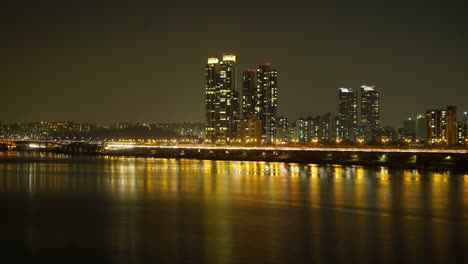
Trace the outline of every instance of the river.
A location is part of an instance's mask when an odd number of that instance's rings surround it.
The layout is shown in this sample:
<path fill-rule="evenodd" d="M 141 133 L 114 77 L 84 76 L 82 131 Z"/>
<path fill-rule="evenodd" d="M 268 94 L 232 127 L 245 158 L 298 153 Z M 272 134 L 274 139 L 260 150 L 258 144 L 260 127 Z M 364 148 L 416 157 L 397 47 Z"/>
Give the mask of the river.
<path fill-rule="evenodd" d="M 68 263 L 99 262 L 110 263 L 242 263 L 371 262 L 375 263 L 418 262 L 460 263 L 466 260 L 464 252 L 468 252 L 468 175 L 445 171 L 424 171 L 392 169 L 384 167 L 373 167 L 263 162 L 223 161 L 97 156 L 78 156 L 48 153 L 0 152 L 0 251 L 2 258 L 12 258 L 17 263 L 33 263 L 57 260 Z"/>

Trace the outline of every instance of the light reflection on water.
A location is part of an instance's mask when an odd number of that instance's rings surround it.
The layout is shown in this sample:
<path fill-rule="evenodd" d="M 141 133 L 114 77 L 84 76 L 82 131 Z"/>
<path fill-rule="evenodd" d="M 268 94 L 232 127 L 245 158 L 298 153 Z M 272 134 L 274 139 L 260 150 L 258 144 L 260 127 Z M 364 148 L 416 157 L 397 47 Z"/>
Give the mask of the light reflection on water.
<path fill-rule="evenodd" d="M 459 260 L 467 248 L 468 196 L 468 175 L 461 175 L 451 172 L 437 172 L 410 170 L 394 170 L 384 167 L 373 167 L 262 162 L 219 161 L 122 157 L 75 157 L 54 154 L 2 153 L 0 165 L 0 197 L 17 197 L 15 205 L 2 198 L 2 204 L 10 206 L 21 215 L 23 207 L 28 209 L 29 217 L 16 224 L 14 216 L 5 223 L 10 225 L 7 234 L 23 228 L 20 222 L 29 226 L 28 236 L 36 239 L 18 240 L 14 246 L 27 248 L 37 256 L 42 255 L 31 249 L 42 249 L 42 242 L 49 246 L 64 247 L 62 252 L 68 252 L 67 242 L 76 231 L 72 229 L 74 218 L 67 216 L 86 211 L 87 215 L 77 220 L 86 223 L 80 232 L 95 234 L 94 240 L 73 242 L 83 249 L 95 248 L 94 253 L 105 258 L 144 261 L 154 258 L 169 262 L 181 262 L 189 258 L 197 262 L 235 263 L 247 261 L 251 262 L 332 261 L 346 262 L 351 261 L 382 262 L 434 260 Z M 65 218 L 69 221 L 49 224 L 49 217 Z M 54 239 L 48 238 L 51 230 L 57 233 Z"/>

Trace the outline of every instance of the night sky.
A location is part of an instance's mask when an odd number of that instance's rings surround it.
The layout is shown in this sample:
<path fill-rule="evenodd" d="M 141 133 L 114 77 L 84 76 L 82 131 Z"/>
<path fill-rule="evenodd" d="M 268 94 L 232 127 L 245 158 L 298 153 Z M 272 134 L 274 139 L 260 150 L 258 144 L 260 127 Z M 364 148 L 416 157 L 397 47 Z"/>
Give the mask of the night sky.
<path fill-rule="evenodd" d="M 233 5 L 206 3 L 202 7 L 180 2 L 165 6 L 149 1 L 131 5 L 110 1 L 97 4 L 93 1 L 52 5 L 37 0 L 34 7 L 0 3 L 0 101 L 0 120 L 5 123 L 50 120 L 104 123 L 121 121 L 136 122 L 204 122 L 204 69 L 207 57 L 221 56 L 223 52 L 235 52 L 238 57 L 238 89 L 241 90 L 240 80 L 242 70 L 269 61 L 278 69 L 279 114 L 294 119 L 337 111 L 337 88 L 342 87 L 359 88 L 362 84 L 375 85 L 381 90 L 381 115 L 383 124 L 401 127 L 401 120 L 412 113 L 422 112 L 429 108 L 443 108 L 447 105 L 457 105 L 459 113 L 468 110 L 468 9 L 427 7 L 421 8 L 395 6 L 382 8 L 317 7 L 286 1 L 281 5 L 265 1 L 228 1 Z"/>

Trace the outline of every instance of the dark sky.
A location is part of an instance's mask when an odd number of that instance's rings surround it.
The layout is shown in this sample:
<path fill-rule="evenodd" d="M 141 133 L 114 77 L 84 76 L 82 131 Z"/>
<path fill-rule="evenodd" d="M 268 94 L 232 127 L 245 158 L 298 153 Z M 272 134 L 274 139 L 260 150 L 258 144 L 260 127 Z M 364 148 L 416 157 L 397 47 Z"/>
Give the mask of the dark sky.
<path fill-rule="evenodd" d="M 266 1 L 232 1 L 224 5 L 205 2 L 203 6 L 171 1 L 172 6 L 157 4 L 153 1 L 125 4 L 114 1 L 65 1 L 58 5 L 37 0 L 35 5 L 26 5 L 23 1 L 16 4 L 0 4 L 0 101 L 0 120 L 4 122 L 19 122 L 49 120 L 87 121 L 101 123 L 121 121 L 150 122 L 204 121 L 204 68 L 208 56 L 220 56 L 224 52 L 235 52 L 238 57 L 238 80 L 242 71 L 269 60 L 279 71 L 279 112 L 292 120 L 301 116 L 314 115 L 337 111 L 337 88 L 342 87 L 359 87 L 364 84 L 374 84 L 381 90 L 381 113 L 383 124 L 401 127 L 401 120 L 409 114 L 448 105 L 458 105 L 459 112 L 468 111 L 468 10 L 461 8 L 444 8 L 426 1 L 418 7 L 403 6 L 364 8 L 313 6 L 287 1 L 282 5 Z"/>

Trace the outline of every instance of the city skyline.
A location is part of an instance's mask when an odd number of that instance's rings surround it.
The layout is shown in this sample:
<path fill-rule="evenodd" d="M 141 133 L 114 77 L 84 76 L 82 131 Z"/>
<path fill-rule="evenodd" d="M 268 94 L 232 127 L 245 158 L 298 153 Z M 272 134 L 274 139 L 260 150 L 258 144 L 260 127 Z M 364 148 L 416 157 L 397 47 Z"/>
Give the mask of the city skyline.
<path fill-rule="evenodd" d="M 460 10 L 443 8 L 320 8 L 309 6 L 283 7 L 272 4 L 267 7 L 252 3 L 243 20 L 226 21 L 222 19 L 223 5 L 216 9 L 197 6 L 178 9 L 174 6 L 155 6 L 149 1 L 139 6 L 116 5 L 110 8 L 102 4 L 91 5 L 83 3 L 73 7 L 23 6 L 11 3 L 3 8 L 1 27 L 8 41 L 0 44 L 0 50 L 5 58 L 0 64 L 2 71 L 2 103 L 0 107 L 0 120 L 6 123 L 48 120 L 67 120 L 81 122 L 105 123 L 122 121 L 141 122 L 204 122 L 203 93 L 203 63 L 208 55 L 233 52 L 238 56 L 237 87 L 241 87 L 240 73 L 244 70 L 272 60 L 281 74 L 278 113 L 291 119 L 330 112 L 336 113 L 336 89 L 340 87 L 358 88 L 362 85 L 374 85 L 382 91 L 381 106 L 381 125 L 401 126 L 401 121 L 412 114 L 456 104 L 459 115 L 468 109 L 467 78 L 464 74 L 468 55 L 464 48 L 468 43 L 466 29 L 467 19 Z M 217 20 L 213 25 L 217 38 L 210 38 L 206 26 Z M 232 14 L 238 13 L 243 9 L 232 7 Z M 255 34 L 260 28 L 265 30 L 261 36 Z M 262 8 L 270 12 L 258 12 Z M 260 43 L 269 43 L 259 48 Z"/>

